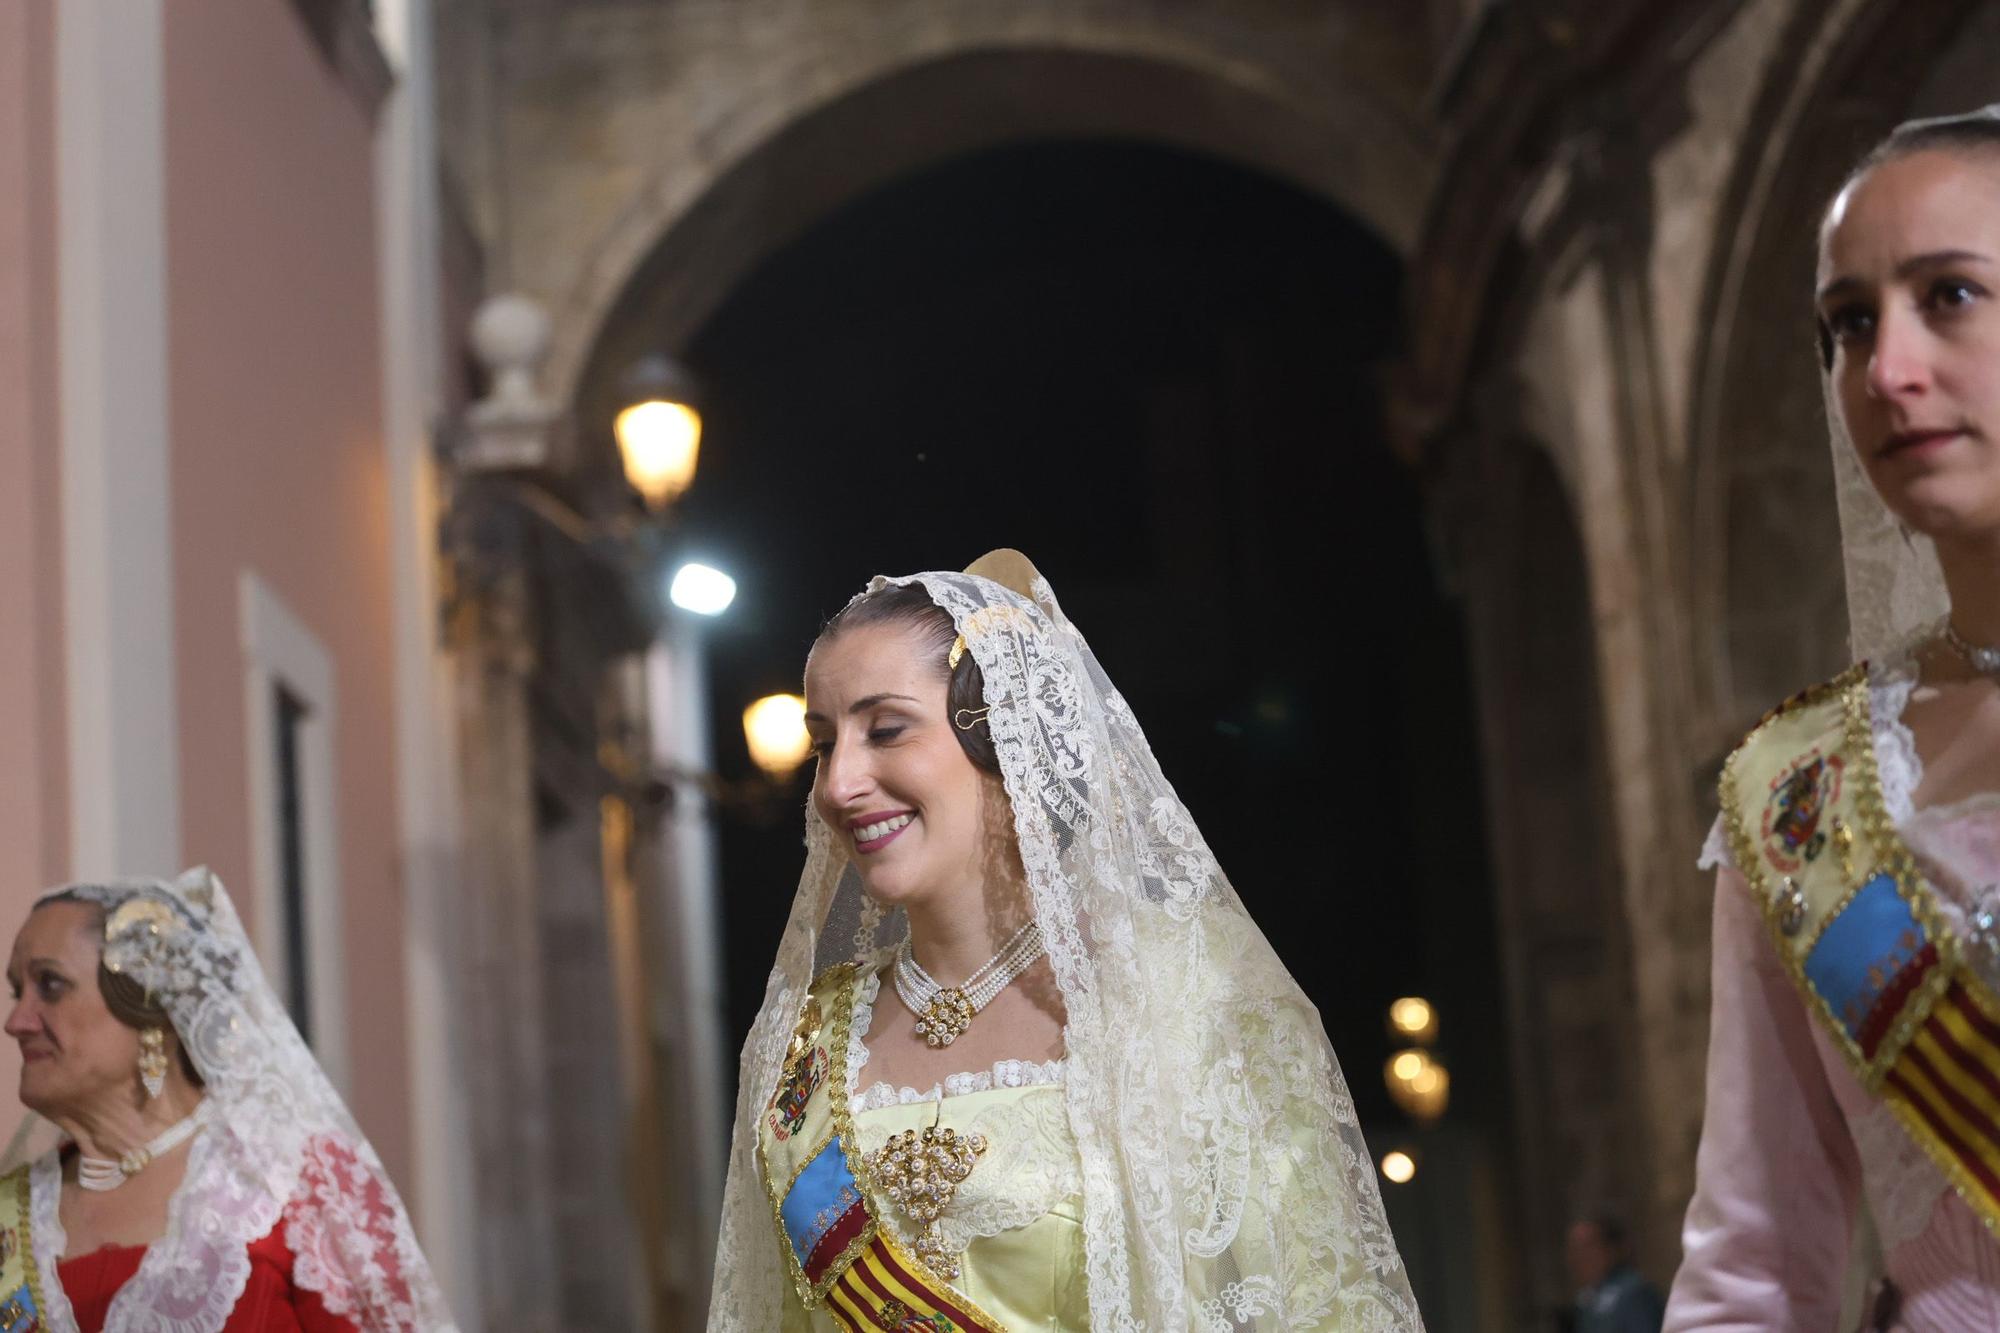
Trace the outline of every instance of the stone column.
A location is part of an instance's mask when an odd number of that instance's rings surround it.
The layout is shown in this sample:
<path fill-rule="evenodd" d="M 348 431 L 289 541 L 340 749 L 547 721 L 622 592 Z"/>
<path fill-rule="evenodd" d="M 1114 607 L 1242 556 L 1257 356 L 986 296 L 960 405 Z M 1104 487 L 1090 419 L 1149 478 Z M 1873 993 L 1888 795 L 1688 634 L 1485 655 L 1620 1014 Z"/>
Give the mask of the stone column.
<path fill-rule="evenodd" d="M 533 761 L 526 689 L 533 662 L 526 631 L 526 578 L 519 569 L 485 577 L 462 564 L 447 633 L 456 672 L 463 841 L 456 986 L 468 1056 L 465 1083 L 471 1130 L 480 1304 L 493 1326 L 552 1331 L 567 1326 L 559 1309 L 547 1107 L 555 1094 L 547 1071 L 531 774 Z"/>

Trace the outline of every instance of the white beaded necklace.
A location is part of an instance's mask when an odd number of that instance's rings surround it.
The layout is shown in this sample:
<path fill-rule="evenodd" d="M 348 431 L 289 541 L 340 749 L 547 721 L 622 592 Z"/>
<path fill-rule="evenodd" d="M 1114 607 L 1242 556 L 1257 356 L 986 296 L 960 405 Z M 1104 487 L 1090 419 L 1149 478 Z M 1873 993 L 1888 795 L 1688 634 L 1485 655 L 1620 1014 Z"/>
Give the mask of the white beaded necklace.
<path fill-rule="evenodd" d="M 899 998 L 918 1018 L 915 1030 L 933 1048 L 947 1047 L 968 1028 L 971 1019 L 1040 957 L 1045 949 L 1037 923 L 1031 921 L 1014 934 L 998 953 L 958 986 L 944 987 L 916 962 L 908 936 L 898 945 L 892 977 Z"/>
<path fill-rule="evenodd" d="M 191 1136 L 198 1129 L 196 1112 L 171 1126 L 139 1148 L 126 1152 L 116 1160 L 93 1157 L 79 1152 L 77 1181 L 81 1188 L 95 1192 L 105 1192 L 116 1189 L 162 1154 L 172 1150 Z"/>

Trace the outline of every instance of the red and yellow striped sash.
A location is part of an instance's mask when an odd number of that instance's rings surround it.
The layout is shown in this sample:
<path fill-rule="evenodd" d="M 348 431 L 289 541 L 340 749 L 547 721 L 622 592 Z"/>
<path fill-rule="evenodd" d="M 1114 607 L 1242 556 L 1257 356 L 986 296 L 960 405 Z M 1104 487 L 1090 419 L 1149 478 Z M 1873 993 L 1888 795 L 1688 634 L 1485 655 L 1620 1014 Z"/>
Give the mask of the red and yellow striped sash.
<path fill-rule="evenodd" d="M 944 1284 L 926 1279 L 924 1267 L 913 1260 L 885 1230 L 878 1230 L 872 1242 L 862 1250 L 826 1293 L 825 1308 L 846 1333 L 1003 1333 L 999 1325 Z"/>
<path fill-rule="evenodd" d="M 1901 1059 L 1886 1073 L 1885 1086 L 1908 1128 L 1936 1157 L 1940 1149 L 1957 1168 L 1954 1181 L 1977 1211 L 1987 1217 L 2000 1216 L 2000 1072 L 2000 1026 L 1963 984 L 1954 979 L 1917 1029 Z"/>

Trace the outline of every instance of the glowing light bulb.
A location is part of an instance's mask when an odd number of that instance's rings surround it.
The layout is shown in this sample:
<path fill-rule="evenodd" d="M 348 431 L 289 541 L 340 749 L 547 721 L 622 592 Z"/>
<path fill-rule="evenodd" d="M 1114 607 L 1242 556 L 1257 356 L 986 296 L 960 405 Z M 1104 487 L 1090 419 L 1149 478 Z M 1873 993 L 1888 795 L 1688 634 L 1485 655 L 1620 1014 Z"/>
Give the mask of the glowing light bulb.
<path fill-rule="evenodd" d="M 687 404 L 652 398 L 623 409 L 613 424 L 628 482 L 645 497 L 649 507 L 660 508 L 678 498 L 691 485 L 696 469 L 701 431 L 701 416 Z"/>
<path fill-rule="evenodd" d="M 672 579 L 669 595 L 674 605 L 693 613 L 708 616 L 719 615 L 731 605 L 736 593 L 736 581 L 723 572 L 699 563 L 691 563 L 681 566 Z"/>
<path fill-rule="evenodd" d="M 796 694 L 774 694 L 760 699 L 748 706 L 743 715 L 745 738 L 751 757 L 758 767 L 774 778 L 783 779 L 797 769 L 811 753 L 812 743 L 804 723 L 805 701 Z"/>
<path fill-rule="evenodd" d="M 1389 1019 L 1392 1031 L 1399 1036 L 1420 1044 L 1428 1044 L 1437 1034 L 1437 1015 L 1434 1007 L 1425 999 L 1413 996 L 1396 999 L 1389 1008 Z"/>

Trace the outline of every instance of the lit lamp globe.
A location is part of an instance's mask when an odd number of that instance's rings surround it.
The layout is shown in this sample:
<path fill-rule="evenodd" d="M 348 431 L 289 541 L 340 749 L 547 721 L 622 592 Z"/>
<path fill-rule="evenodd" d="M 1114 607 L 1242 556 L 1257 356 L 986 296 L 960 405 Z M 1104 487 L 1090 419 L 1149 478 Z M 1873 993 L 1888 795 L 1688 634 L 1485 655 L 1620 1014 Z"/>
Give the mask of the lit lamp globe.
<path fill-rule="evenodd" d="M 812 743 L 804 723 L 805 701 L 795 694 L 774 694 L 758 700 L 745 709 L 743 720 L 746 743 L 753 762 L 774 781 L 785 781 L 795 772 L 811 753 Z"/>
<path fill-rule="evenodd" d="M 1410 1048 L 1394 1053 L 1385 1064 L 1384 1077 L 1386 1089 L 1397 1106 L 1421 1124 L 1430 1124 L 1441 1118 L 1448 1106 L 1449 1094 L 1449 1075 L 1447 1069 L 1428 1052 L 1419 1048 Z"/>
<path fill-rule="evenodd" d="M 1395 1000 L 1388 1009 L 1390 1031 L 1394 1037 L 1420 1045 L 1429 1045 L 1437 1036 L 1438 1018 L 1434 1006 L 1422 997 L 1408 996 Z"/>
<path fill-rule="evenodd" d="M 1380 1163 L 1380 1170 L 1383 1176 L 1393 1184 L 1407 1184 L 1414 1178 L 1417 1168 L 1414 1152 L 1399 1149 L 1390 1151 L 1383 1156 Z"/>
<path fill-rule="evenodd" d="M 678 499 L 690 487 L 695 473 L 701 430 L 701 418 L 690 406 L 653 399 L 624 408 L 616 419 L 615 428 L 627 480 L 643 497 L 650 508 L 659 509 Z"/>
<path fill-rule="evenodd" d="M 702 426 L 689 376 L 666 358 L 648 357 L 625 378 L 629 405 L 616 415 L 614 429 L 627 481 L 642 495 L 650 508 L 659 509 L 677 500 L 691 486 L 696 470 Z"/>

